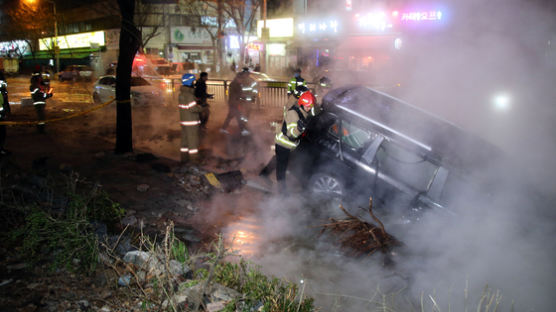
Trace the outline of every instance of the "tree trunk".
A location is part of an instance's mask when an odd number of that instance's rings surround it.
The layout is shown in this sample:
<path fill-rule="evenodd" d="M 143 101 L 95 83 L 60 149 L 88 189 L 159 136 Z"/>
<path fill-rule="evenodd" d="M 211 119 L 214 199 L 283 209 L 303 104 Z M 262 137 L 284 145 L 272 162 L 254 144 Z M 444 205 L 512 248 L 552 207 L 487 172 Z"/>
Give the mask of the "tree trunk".
<path fill-rule="evenodd" d="M 133 23 L 133 18 L 135 6 L 135 0 L 118 0 L 119 5 L 122 18 L 122 23 L 120 37 L 118 62 L 116 74 L 117 81 L 116 86 L 117 115 L 116 134 L 116 142 L 115 153 L 120 154 L 133 151 L 132 142 L 132 121 L 130 95 L 131 73 L 133 60 L 141 42 L 141 33 Z"/>

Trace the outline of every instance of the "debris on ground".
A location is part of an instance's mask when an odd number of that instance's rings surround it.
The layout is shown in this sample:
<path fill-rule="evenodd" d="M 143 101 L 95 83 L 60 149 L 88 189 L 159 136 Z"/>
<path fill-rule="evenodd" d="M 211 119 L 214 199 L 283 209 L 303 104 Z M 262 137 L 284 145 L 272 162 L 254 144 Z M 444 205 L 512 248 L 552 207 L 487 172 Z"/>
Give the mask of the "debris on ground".
<path fill-rule="evenodd" d="M 378 251 L 385 253 L 391 250 L 393 247 L 401 245 L 401 242 L 391 235 L 387 233 L 382 222 L 375 216 L 372 210 L 372 197 L 369 203 L 369 213 L 371 217 L 377 224 L 376 225 L 363 220 L 351 214 L 341 205 L 339 207 L 346 215 L 348 219 L 337 220 L 333 218 L 328 219 L 332 222 L 322 225 L 321 233 L 328 231 L 338 235 L 341 244 L 354 252 L 357 256 L 370 255 Z"/>

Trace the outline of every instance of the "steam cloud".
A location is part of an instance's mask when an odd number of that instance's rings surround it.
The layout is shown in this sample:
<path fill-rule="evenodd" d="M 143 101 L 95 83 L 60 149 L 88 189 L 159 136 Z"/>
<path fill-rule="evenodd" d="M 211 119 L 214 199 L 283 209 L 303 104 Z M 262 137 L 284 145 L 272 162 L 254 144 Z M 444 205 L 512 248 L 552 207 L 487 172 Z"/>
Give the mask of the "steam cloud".
<path fill-rule="evenodd" d="M 442 34 L 431 34 L 426 41 L 413 41 L 409 39 L 405 57 L 413 61 L 396 70 L 397 77 L 403 77 L 401 98 L 447 119 L 503 148 L 513 160 L 503 169 L 515 175 L 510 180 L 500 172 L 492 172 L 504 188 L 492 198 L 466 198 L 460 202 L 457 217 L 439 216 L 433 213 L 426 214 L 420 223 L 405 227 L 391 222 L 385 226 L 406 244 L 397 251 L 395 269 L 382 268 L 380 257 L 359 260 L 343 257 L 329 238 L 317 238 L 311 226 L 320 225 L 328 210 L 315 218 L 303 196 L 287 199 L 271 197 L 259 204 L 262 243 L 259 247 L 262 255 L 254 259 L 268 272 L 298 281 L 304 278 L 309 294 L 317 296 L 318 304 L 332 311 L 362 311 L 378 305 L 370 301 L 379 286 L 381 293 L 397 293 L 395 301 L 401 311 L 411 307 L 418 311 L 418 300 L 422 295 L 429 310 L 433 309 L 430 294 L 444 311 L 449 304 L 453 310 L 464 311 L 464 290 L 469 290 L 468 308 L 476 307 L 486 285 L 502 294 L 502 310 L 508 310 L 514 301 L 516 311 L 550 311 L 556 306 L 555 291 L 556 236 L 555 215 L 551 192 L 556 186 L 554 175 L 556 146 L 553 139 L 555 115 L 553 106 L 556 60 L 553 45 L 555 41 L 555 10 L 546 3 L 517 0 L 488 2 L 474 0 L 445 3 L 450 9 L 450 20 Z M 509 111 L 494 111 L 490 98 L 497 92 L 508 92 L 512 98 Z M 287 240 L 292 235 L 299 241 L 293 246 L 269 243 Z M 331 77 L 336 86 L 346 81 Z"/>

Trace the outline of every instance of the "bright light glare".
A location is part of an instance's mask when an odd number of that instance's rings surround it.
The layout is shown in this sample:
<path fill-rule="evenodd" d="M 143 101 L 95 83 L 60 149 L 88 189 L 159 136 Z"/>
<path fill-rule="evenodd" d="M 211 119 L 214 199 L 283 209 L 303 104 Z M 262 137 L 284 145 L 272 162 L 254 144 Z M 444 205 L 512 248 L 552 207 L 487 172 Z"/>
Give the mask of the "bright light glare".
<path fill-rule="evenodd" d="M 496 110 L 503 111 L 508 110 L 510 105 L 510 99 L 509 95 L 501 93 L 494 96 L 493 101 L 494 107 Z"/>

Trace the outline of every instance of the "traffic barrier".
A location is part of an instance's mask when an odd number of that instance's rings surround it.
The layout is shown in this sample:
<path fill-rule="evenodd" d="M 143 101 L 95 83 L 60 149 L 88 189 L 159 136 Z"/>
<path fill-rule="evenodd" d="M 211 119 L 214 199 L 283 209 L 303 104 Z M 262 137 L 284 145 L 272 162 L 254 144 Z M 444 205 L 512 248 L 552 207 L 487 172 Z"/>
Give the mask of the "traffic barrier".
<path fill-rule="evenodd" d="M 81 116 L 86 114 L 104 107 L 110 104 L 116 100 L 111 98 L 111 100 L 88 109 L 83 111 L 79 112 L 66 116 L 57 118 L 49 119 L 42 121 L 0 121 L 0 125 L 7 125 L 11 126 L 16 125 L 35 125 L 39 123 L 48 123 L 60 121 L 69 119 Z M 122 103 L 130 102 L 130 100 L 118 101 Z"/>

